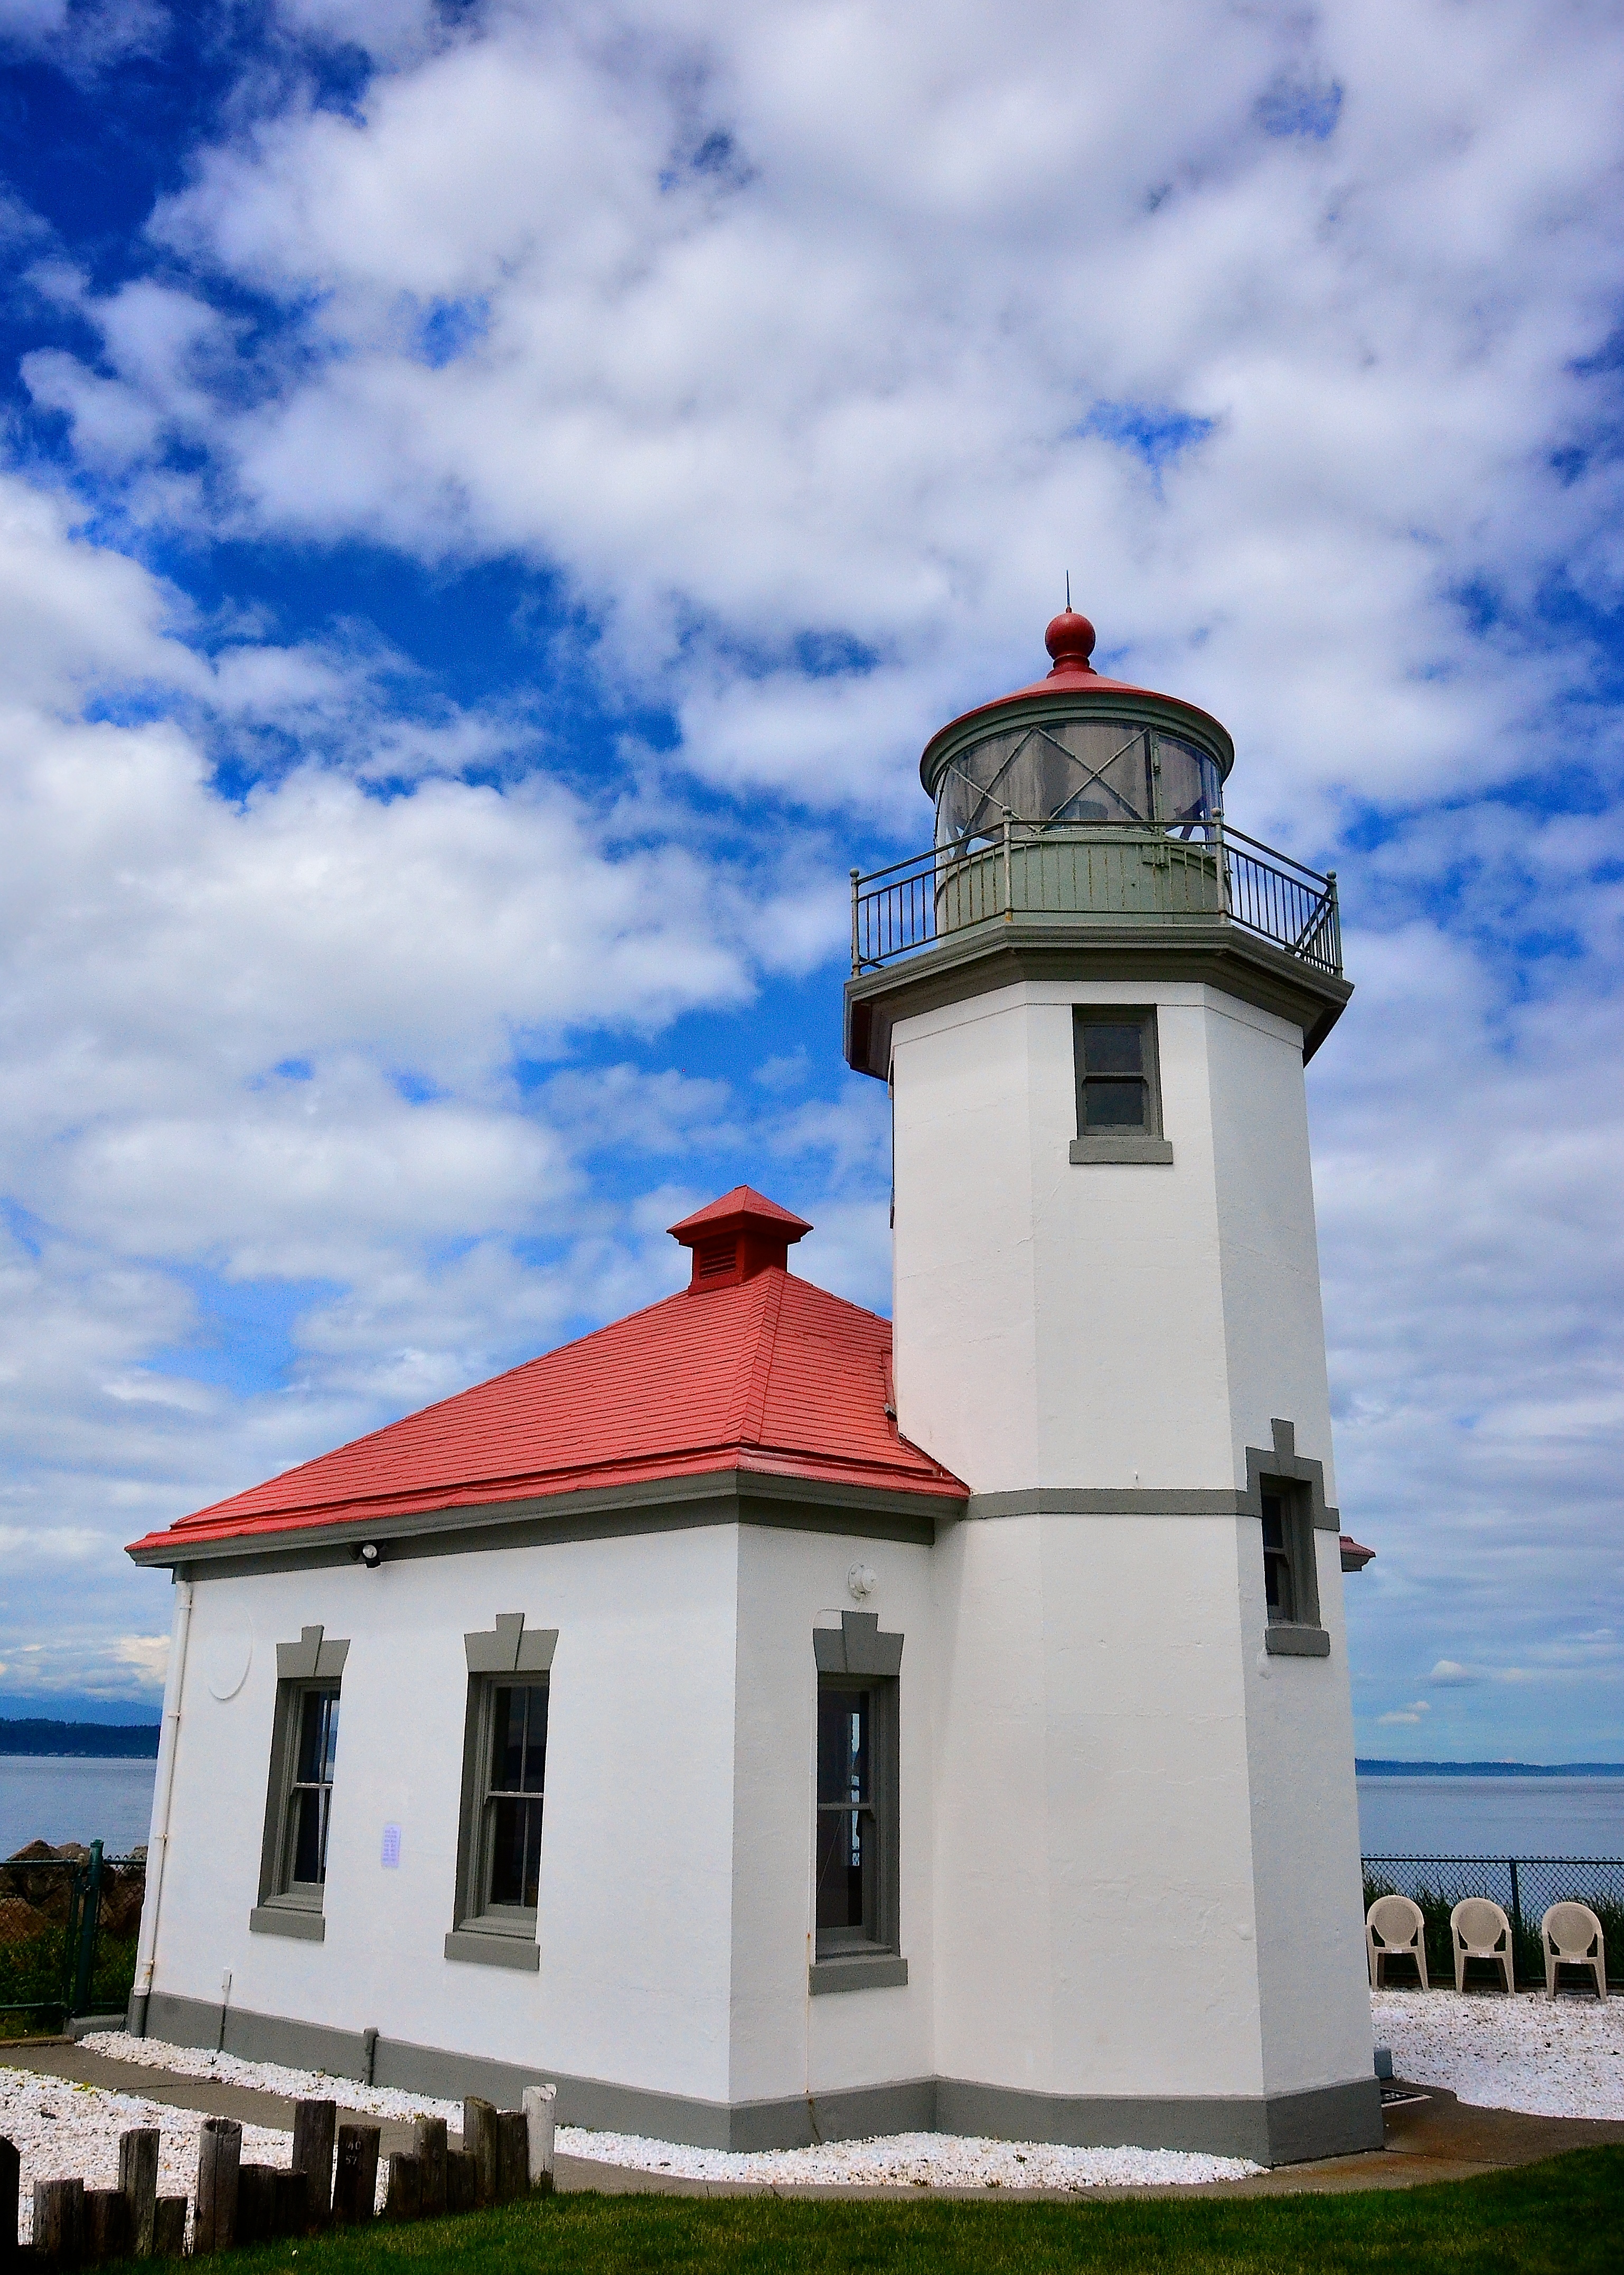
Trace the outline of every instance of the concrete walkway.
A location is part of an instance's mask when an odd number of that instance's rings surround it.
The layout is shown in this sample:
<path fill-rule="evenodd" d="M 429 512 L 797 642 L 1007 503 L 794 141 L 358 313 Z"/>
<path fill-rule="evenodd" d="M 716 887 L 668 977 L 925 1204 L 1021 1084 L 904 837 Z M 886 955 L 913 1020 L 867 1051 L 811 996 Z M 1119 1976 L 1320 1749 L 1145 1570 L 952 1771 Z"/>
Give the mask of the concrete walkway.
<path fill-rule="evenodd" d="M 702 2196 L 789 2193 L 809 2197 L 950 2196 L 1012 2202 L 1164 2195 L 1177 2197 L 1338 2192 L 1466 2179 L 1590 2147 L 1624 2144 L 1624 2122 L 1549 2118 L 1468 2106 L 1440 2088 L 1415 2089 L 1426 2097 L 1388 2109 L 1383 2151 L 1283 2167 L 1245 2180 L 1189 2187 L 1074 2191 L 812 2186 L 789 2191 L 755 2184 L 692 2180 L 559 2155 L 555 2178 L 560 2192 L 653 2193 Z M 283 2097 L 222 2082 L 178 2076 L 140 2064 L 115 2060 L 66 2040 L 0 2041 L 0 2064 L 140 2097 L 149 2101 L 291 2132 L 294 2104 Z M 413 2135 L 408 2121 L 366 2120 L 381 2123 L 382 2155 L 412 2148 Z"/>

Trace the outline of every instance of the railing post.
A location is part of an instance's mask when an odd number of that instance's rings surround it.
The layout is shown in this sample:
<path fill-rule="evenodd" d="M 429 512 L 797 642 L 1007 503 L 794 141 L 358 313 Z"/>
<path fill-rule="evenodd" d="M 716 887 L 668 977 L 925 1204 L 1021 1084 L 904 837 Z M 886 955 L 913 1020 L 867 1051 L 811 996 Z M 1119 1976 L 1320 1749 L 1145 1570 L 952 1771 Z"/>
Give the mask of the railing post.
<path fill-rule="evenodd" d="M 1522 1924 L 1517 1858 L 1507 1859 L 1510 1883 L 1512 1939 L 1512 1978 L 1514 1985 L 1517 1975 L 1517 1949 L 1523 1931 Z"/>
<path fill-rule="evenodd" d="M 79 1922 L 71 2013 L 79 2014 L 89 2011 L 102 1886 L 103 1844 L 98 1838 L 90 1844 L 90 1860 Z"/>
<path fill-rule="evenodd" d="M 1011 821 L 1006 813 L 1002 827 L 1002 857 L 1006 921 L 1013 921 L 1013 909 L 1011 849 Z"/>
<path fill-rule="evenodd" d="M 850 871 L 851 910 L 851 968 L 854 977 L 860 970 L 858 949 L 858 926 L 859 923 L 858 897 L 859 871 L 854 866 Z"/>
<path fill-rule="evenodd" d="M 1224 818 L 1221 806 L 1213 814 L 1214 844 L 1220 895 L 1221 912 L 1226 917 L 1233 916 L 1230 881 L 1224 842 Z"/>

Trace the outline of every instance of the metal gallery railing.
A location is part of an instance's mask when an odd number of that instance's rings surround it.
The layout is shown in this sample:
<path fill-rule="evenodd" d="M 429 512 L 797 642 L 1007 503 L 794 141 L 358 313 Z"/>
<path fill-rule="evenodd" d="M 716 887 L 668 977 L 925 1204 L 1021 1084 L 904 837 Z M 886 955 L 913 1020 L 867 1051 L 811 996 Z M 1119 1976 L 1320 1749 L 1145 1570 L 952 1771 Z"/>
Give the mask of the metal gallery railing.
<path fill-rule="evenodd" d="M 1335 873 L 1322 874 L 1237 831 L 1219 817 L 1167 828 L 1151 825 L 1038 828 L 1006 820 L 999 831 L 952 846 L 937 847 L 866 874 L 851 872 L 851 967 L 854 974 L 872 970 L 977 926 L 998 919 L 1077 914 L 1123 918 L 1170 926 L 1195 918 L 1233 923 L 1318 971 L 1341 977 L 1341 949 Z"/>

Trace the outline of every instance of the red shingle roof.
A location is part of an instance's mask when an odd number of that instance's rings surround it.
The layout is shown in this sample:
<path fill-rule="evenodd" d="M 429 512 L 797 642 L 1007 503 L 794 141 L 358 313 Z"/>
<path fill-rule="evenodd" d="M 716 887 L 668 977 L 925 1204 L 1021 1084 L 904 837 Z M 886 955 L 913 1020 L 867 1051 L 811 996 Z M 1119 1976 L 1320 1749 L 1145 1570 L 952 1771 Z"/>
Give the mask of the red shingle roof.
<path fill-rule="evenodd" d="M 732 1284 L 689 1289 L 131 1544 L 142 1553 L 243 1536 L 545 1496 L 587 1488 L 734 1470 L 960 1500 L 965 1485 L 900 1437 L 888 1411 L 891 1324 L 772 1264 Z"/>

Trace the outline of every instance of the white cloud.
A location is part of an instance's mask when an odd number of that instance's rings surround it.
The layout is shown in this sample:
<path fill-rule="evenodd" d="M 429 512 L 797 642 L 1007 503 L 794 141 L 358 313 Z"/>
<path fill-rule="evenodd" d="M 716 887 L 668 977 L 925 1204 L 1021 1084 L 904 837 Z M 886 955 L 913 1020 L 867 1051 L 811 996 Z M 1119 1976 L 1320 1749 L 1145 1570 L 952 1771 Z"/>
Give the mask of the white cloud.
<path fill-rule="evenodd" d="M 676 698 L 688 763 L 714 780 L 914 812 L 910 756 L 944 713 L 1041 661 L 1037 639 L 1067 563 L 1124 665 L 1207 700 L 1238 729 L 1248 758 L 1236 795 L 1276 817 L 1311 785 L 1401 797 L 1508 773 L 1552 740 L 1551 700 L 1590 678 L 1582 642 L 1552 655 L 1506 631 L 1477 635 L 1454 594 L 1476 580 L 1520 613 L 1570 560 L 1606 595 L 1617 481 L 1605 460 L 1558 472 L 1552 453 L 1590 435 L 1612 382 L 1582 365 L 1608 336 L 1620 276 L 1604 185 L 1617 163 L 1624 63 L 1592 11 L 1344 4 L 1315 18 L 1191 3 L 1175 19 L 962 6 L 917 22 L 872 9 L 632 6 L 608 14 L 499 5 L 425 41 L 410 8 L 329 4 L 294 14 L 390 57 L 352 114 L 283 107 L 208 153 L 154 224 L 191 280 L 132 283 L 84 304 L 104 331 L 103 370 L 74 377 L 62 354 L 29 370 L 104 456 L 120 424 L 105 387 L 126 392 L 132 457 L 149 459 L 151 420 L 214 459 L 192 510 L 240 533 L 376 536 L 427 557 L 514 551 L 556 568 L 604 622 L 606 666 Z M 205 300 L 219 272 L 301 311 L 246 386 Z M 1088 423 L 1100 400 L 1210 422 L 1210 432 L 1159 474 Z M 1344 90 L 1330 135 L 1267 133 L 1289 85 Z M 807 680 L 805 639 L 835 641 L 833 672 Z M 1055 40 L 1087 57 L 1086 70 L 1055 70 Z"/>
<path fill-rule="evenodd" d="M 313 108 L 297 72 L 247 82 L 123 280 L 94 285 L 56 249 L 32 273 L 44 303 L 94 333 L 54 336 L 24 366 L 39 404 L 65 419 L 92 493 L 145 536 L 381 543 L 432 563 L 518 560 L 558 578 L 567 661 L 595 668 L 610 700 L 671 704 L 682 731 L 666 753 L 629 741 L 601 805 L 558 785 L 550 728 L 533 706 L 461 707 L 363 628 L 290 646 L 254 627 L 206 640 L 183 597 L 118 554 L 71 539 L 63 506 L 17 482 L 0 491 L 0 915 L 12 967 L 0 1130 L 42 1234 L 4 1261 L 48 1334 L 11 1336 L 30 1448 L 20 1492 L 94 1533 L 114 1500 L 134 1525 L 454 1383 L 585 1310 L 627 1309 L 681 1272 L 662 1232 L 720 1153 L 829 1196 L 804 1267 L 882 1301 L 886 1166 L 880 1094 L 729 1085 L 696 1053 L 670 1077 L 632 1064 L 633 1047 L 682 1011 L 744 1003 L 763 973 L 810 971 L 841 938 L 840 824 L 799 835 L 786 804 L 924 835 L 916 752 L 942 717 L 1032 673 L 1063 569 L 1101 625 L 1103 664 L 1207 702 L 1237 733 L 1233 812 L 1293 844 L 1341 848 L 1355 1005 L 1311 1073 L 1345 1520 L 1380 1553 L 1348 1599 L 1359 1659 L 1385 1708 L 1435 1667 L 1428 1743 L 1484 1751 L 1484 1700 L 1516 1721 L 1516 1750 L 1560 1754 L 1581 1692 L 1593 1751 L 1624 1746 L 1613 1506 L 1624 1412 L 1615 1164 L 1623 1145 L 1618 714 L 1604 624 L 1620 600 L 1617 199 L 1624 59 L 1608 10 L 1340 0 L 1324 9 L 938 9 L 646 0 L 602 11 L 495 2 L 450 19 L 405 0 L 281 0 L 285 38 L 364 45 L 383 65 L 349 110 Z M 162 1380 L 208 1309 L 185 1274 L 306 1277 L 277 1396 Z M 610 1048 L 522 1093 L 513 1057 L 608 1028 Z M 593 1165 L 613 1153 L 655 1190 L 608 1200 Z M 212 787 L 223 753 L 260 782 L 238 806 Z M 242 288 L 283 312 L 250 333 Z"/>

